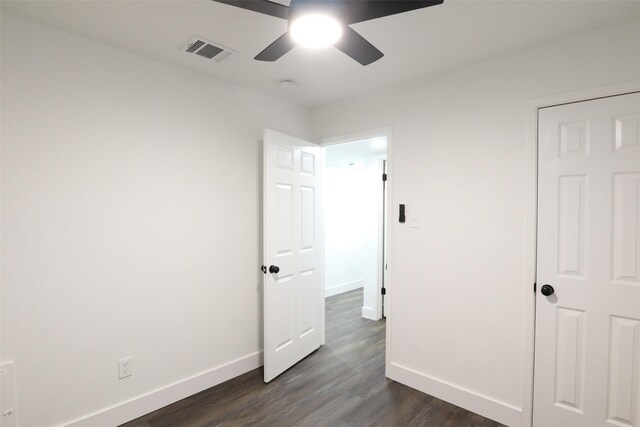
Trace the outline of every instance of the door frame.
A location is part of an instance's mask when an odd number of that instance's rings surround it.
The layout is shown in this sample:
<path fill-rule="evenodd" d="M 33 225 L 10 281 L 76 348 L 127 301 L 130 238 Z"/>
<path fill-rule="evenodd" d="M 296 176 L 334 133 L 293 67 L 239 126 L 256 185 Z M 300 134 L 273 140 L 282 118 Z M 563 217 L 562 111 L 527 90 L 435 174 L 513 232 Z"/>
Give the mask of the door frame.
<path fill-rule="evenodd" d="M 537 195 L 538 175 L 538 114 L 540 109 L 559 105 L 586 101 L 601 98 L 640 92 L 640 79 L 624 82 L 574 91 L 538 98 L 529 99 L 526 104 L 525 111 L 525 129 L 526 133 L 525 146 L 526 167 L 525 214 L 525 261 L 524 282 L 525 290 L 524 295 L 523 368 L 523 401 L 520 426 L 533 426 L 533 405 L 535 338 L 536 295 L 533 291 L 533 287 L 536 282 L 537 260 L 537 221 L 538 199 Z"/>
<path fill-rule="evenodd" d="M 386 171 L 387 175 L 386 188 L 386 207 L 384 208 L 384 216 L 386 220 L 386 257 L 387 269 L 384 276 L 385 287 L 390 287 L 390 273 L 392 266 L 392 222 L 390 221 L 393 202 L 392 194 L 393 182 L 392 155 L 392 128 L 389 126 L 359 131 L 323 138 L 319 143 L 320 147 L 325 147 L 335 145 L 360 141 L 377 137 L 385 137 L 387 141 L 387 148 Z M 391 341 L 391 298 L 388 292 L 385 296 L 385 313 L 387 325 L 386 330 L 386 338 L 385 346 L 386 350 L 385 369 L 388 373 L 391 351 L 390 345 Z M 379 280 L 377 286 L 378 287 L 377 294 L 378 299 L 377 310 L 380 310 L 381 304 L 381 280 Z"/>
<path fill-rule="evenodd" d="M 388 186 L 386 181 L 383 181 L 382 192 L 378 214 L 379 214 L 378 235 L 378 244 L 380 249 L 378 256 L 378 265 L 381 276 L 379 283 L 377 306 L 376 310 L 381 320 L 386 317 L 384 310 L 385 294 L 382 294 L 382 287 L 386 290 L 387 276 L 387 261 L 388 253 L 387 248 L 388 238 L 387 234 L 389 226 L 387 214 L 388 198 Z M 379 163 L 380 175 L 388 176 L 388 159 L 379 159 Z"/>

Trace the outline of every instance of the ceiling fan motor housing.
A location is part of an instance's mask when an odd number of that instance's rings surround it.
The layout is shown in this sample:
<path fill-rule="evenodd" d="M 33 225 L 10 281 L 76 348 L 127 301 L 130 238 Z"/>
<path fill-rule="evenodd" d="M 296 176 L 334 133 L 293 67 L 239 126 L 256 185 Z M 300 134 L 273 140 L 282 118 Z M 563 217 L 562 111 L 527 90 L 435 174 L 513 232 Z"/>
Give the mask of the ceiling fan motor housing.
<path fill-rule="evenodd" d="M 341 8 L 338 2 L 330 1 L 304 0 L 299 0 L 295 1 L 292 1 L 289 7 L 289 16 L 288 20 L 290 25 L 292 21 L 301 16 L 306 15 L 315 14 L 329 16 L 335 19 L 343 25 L 346 25 L 343 15 L 341 13 Z"/>

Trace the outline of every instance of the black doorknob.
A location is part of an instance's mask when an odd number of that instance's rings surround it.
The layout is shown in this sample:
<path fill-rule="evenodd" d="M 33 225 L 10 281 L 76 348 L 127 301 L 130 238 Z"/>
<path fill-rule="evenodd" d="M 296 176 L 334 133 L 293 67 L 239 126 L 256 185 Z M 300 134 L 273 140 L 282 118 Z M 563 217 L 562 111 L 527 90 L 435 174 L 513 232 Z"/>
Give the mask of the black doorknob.
<path fill-rule="evenodd" d="M 544 285 L 543 285 L 541 289 L 541 293 L 545 296 L 550 296 L 550 295 L 554 294 L 555 290 L 554 289 L 551 285 L 546 284 Z"/>
<path fill-rule="evenodd" d="M 279 273 L 280 269 L 278 266 L 272 265 L 269 268 L 269 272 L 273 274 L 275 274 Z"/>

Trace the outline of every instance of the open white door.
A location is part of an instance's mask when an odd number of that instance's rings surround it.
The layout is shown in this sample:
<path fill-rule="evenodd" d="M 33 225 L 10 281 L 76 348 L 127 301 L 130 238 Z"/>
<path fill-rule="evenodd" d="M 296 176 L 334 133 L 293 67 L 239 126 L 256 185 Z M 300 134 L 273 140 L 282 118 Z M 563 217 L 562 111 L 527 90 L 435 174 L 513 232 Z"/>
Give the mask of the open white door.
<path fill-rule="evenodd" d="M 321 148 L 309 142 L 271 130 L 267 128 L 264 133 L 264 260 L 264 381 L 268 382 L 318 348 L 324 341 L 322 241 L 321 228 Z"/>
<path fill-rule="evenodd" d="M 539 427 L 560 426 L 640 426 L 640 94 L 637 93 L 541 109 L 539 118 L 539 206 L 535 357 L 534 425 Z"/>

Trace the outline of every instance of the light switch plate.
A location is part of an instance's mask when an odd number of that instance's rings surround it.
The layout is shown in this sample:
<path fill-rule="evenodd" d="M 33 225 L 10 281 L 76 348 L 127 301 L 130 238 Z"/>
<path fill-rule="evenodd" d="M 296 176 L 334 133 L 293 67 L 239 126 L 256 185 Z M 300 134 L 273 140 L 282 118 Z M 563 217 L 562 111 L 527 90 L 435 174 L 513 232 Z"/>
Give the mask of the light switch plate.
<path fill-rule="evenodd" d="M 419 228 L 420 226 L 420 216 L 419 212 L 410 212 L 408 215 L 408 223 L 410 228 Z"/>

